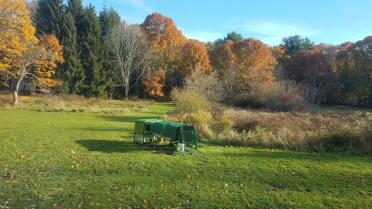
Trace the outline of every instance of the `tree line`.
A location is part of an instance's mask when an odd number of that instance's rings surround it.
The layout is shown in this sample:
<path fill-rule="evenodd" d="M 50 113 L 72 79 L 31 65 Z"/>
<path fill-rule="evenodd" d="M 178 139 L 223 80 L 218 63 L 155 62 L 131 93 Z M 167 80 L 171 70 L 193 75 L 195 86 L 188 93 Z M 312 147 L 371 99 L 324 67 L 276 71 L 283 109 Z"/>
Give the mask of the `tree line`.
<path fill-rule="evenodd" d="M 17 91 L 17 85 L 30 83 L 34 84 L 36 90 L 42 91 L 44 85 L 58 93 L 78 94 L 90 97 L 123 98 L 130 96 L 159 98 L 168 97 L 173 88 L 184 86 L 188 78 L 208 75 L 215 76 L 219 86 L 228 92 L 223 102 L 244 105 L 260 105 L 262 98 L 269 97 L 268 90 L 286 89 L 286 93 L 274 98 L 285 100 L 296 100 L 296 95 L 288 90 L 290 85 L 312 102 L 331 104 L 343 104 L 363 106 L 372 106 L 372 38 L 368 37 L 355 43 L 348 42 L 337 46 L 322 44 L 316 44 L 309 39 L 297 35 L 285 38 L 279 46 L 270 47 L 259 40 L 251 38 L 244 38 L 240 33 L 232 32 L 221 39 L 206 43 L 186 38 L 171 19 L 158 13 L 149 14 L 141 25 L 130 25 L 123 21 L 114 9 L 105 8 L 97 14 L 93 5 L 83 6 L 80 0 L 40 0 L 26 4 L 23 0 L 5 0 L 0 3 L 2 13 L 0 37 L 2 42 L 0 50 L 0 78 L 1 88 Z M 30 45 L 42 45 L 46 53 L 43 60 L 41 51 L 31 56 L 25 51 L 32 51 Z M 25 54 L 29 63 L 22 66 L 18 66 Z M 23 77 L 20 68 L 27 72 Z M 41 60 L 36 68 L 35 60 Z"/>

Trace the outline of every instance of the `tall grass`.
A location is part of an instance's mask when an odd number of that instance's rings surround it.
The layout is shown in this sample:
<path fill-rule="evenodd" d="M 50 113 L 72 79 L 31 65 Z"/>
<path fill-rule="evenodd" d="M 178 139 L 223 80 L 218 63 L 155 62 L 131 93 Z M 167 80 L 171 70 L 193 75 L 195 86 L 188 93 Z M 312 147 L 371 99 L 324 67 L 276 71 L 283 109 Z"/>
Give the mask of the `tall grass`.
<path fill-rule="evenodd" d="M 145 108 L 152 104 L 152 101 L 131 101 L 111 100 L 107 100 L 96 98 L 86 98 L 81 96 L 73 95 L 62 95 L 56 96 L 52 95 L 36 96 L 22 96 L 20 100 L 20 104 L 16 106 L 12 106 L 12 98 L 10 94 L 0 94 L 0 107 L 5 108 L 30 109 L 31 110 L 45 112 L 93 112 L 109 114 L 116 114 L 125 113 L 134 108 Z"/>
<path fill-rule="evenodd" d="M 319 151 L 328 151 L 362 153 L 372 153 L 372 141 L 371 134 L 372 114 L 368 113 L 311 113 L 281 112 L 277 113 L 269 112 L 259 112 L 229 109 L 224 112 L 233 122 L 234 135 L 224 136 L 228 139 L 228 143 L 243 145 L 253 145 L 265 147 Z"/>
<path fill-rule="evenodd" d="M 314 151 L 321 152 L 325 151 L 332 152 L 355 153 L 372 153 L 372 113 L 363 112 L 347 113 L 320 113 L 298 112 L 269 112 L 240 109 L 224 106 L 215 103 L 212 105 L 201 95 L 189 89 L 177 90 L 173 98 L 176 104 L 176 110 L 168 115 L 167 119 L 192 124 L 196 126 L 205 142 L 226 145 L 252 146 L 299 150 Z"/>

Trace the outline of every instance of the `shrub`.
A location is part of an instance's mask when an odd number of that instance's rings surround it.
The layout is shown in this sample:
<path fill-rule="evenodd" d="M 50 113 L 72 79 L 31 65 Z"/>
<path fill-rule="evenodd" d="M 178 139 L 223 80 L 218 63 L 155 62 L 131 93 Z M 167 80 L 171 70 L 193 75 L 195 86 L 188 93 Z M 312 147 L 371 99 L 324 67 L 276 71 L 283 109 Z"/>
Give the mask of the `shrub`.
<path fill-rule="evenodd" d="M 215 107 L 208 101 L 206 97 L 194 89 L 190 88 L 185 88 L 181 89 L 174 89 L 171 94 L 176 106 L 175 110 L 169 115 L 166 119 L 185 123 L 193 125 L 196 127 L 203 138 L 207 139 L 216 137 L 219 134 L 225 133 L 231 129 L 233 122 L 227 117 L 221 113 L 222 110 L 219 105 Z"/>
<path fill-rule="evenodd" d="M 219 115 L 214 118 L 210 126 L 211 126 L 212 131 L 217 134 L 224 134 L 228 132 L 233 126 L 234 125 L 232 120 L 225 115 Z"/>
<path fill-rule="evenodd" d="M 44 97 L 40 97 L 39 101 L 36 102 L 41 106 L 35 109 L 39 111 L 52 112 L 57 112 L 64 111 L 65 109 L 65 103 L 61 97 L 55 96 L 42 96 Z"/>
<path fill-rule="evenodd" d="M 7 108 L 11 107 L 12 103 L 12 98 L 10 94 L 0 94 L 0 107 Z"/>
<path fill-rule="evenodd" d="M 274 89 L 275 87 L 275 94 L 270 97 L 266 102 L 265 100 L 265 105 L 267 109 L 275 111 L 301 111 L 308 110 L 310 106 L 310 103 L 306 101 L 301 89 L 298 85 L 293 82 L 287 81 L 286 82 L 282 81 L 276 83 Z"/>
<path fill-rule="evenodd" d="M 307 85 L 303 85 L 297 84 L 292 81 L 280 81 L 272 83 L 257 83 L 251 86 L 249 90 L 241 92 L 235 96 L 234 103 L 237 106 L 245 107 L 248 106 L 256 108 L 265 108 L 271 111 L 306 111 L 311 109 L 314 105 L 317 99 L 317 90 Z"/>
<path fill-rule="evenodd" d="M 190 113 L 201 112 L 206 111 L 210 109 L 210 104 L 206 98 L 198 92 L 192 89 L 186 88 L 184 89 L 173 89 L 171 93 L 171 97 L 174 101 L 176 105 L 175 112 L 184 113 Z"/>

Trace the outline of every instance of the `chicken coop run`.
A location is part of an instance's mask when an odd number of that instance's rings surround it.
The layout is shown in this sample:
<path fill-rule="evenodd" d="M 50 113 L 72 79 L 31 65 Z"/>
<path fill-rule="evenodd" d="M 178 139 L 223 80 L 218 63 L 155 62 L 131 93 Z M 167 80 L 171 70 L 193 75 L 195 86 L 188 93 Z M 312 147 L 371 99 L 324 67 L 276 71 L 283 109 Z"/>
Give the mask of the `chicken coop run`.
<path fill-rule="evenodd" d="M 135 122 L 134 133 L 134 142 L 139 144 L 152 143 L 156 143 L 160 139 L 168 139 L 171 144 L 178 144 L 183 152 L 184 146 L 197 148 L 197 134 L 196 129 L 192 126 L 180 123 L 170 122 L 154 119 L 145 119 L 143 120 L 139 120 Z"/>

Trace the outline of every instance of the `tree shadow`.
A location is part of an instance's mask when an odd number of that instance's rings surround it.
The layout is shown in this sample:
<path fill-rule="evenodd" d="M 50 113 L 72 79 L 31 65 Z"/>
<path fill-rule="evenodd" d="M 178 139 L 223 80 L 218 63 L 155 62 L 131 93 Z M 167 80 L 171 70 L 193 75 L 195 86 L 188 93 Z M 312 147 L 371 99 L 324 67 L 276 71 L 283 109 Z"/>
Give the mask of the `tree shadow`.
<path fill-rule="evenodd" d="M 139 145 L 132 142 L 126 141 L 119 141 L 99 139 L 84 139 L 80 140 L 76 140 L 75 142 L 80 145 L 84 147 L 89 151 L 93 151 L 107 153 L 126 153 L 141 152 L 145 151 L 152 152 L 158 154 L 164 154 L 171 155 L 175 152 L 175 148 L 174 146 L 164 145 Z"/>

